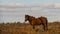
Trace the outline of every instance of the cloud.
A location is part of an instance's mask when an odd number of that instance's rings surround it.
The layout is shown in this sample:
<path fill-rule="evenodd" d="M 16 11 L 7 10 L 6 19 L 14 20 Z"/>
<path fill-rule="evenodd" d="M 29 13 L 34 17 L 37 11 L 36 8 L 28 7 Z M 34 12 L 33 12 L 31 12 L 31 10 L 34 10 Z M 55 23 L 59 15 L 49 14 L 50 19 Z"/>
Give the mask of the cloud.
<path fill-rule="evenodd" d="M 51 7 L 56 8 L 60 8 L 60 3 L 41 3 L 43 4 L 39 3 L 35 3 L 31 4 L 25 3 L 0 3 L 0 9 L 1 7 L 8 8 L 30 8 L 35 7 L 46 8 L 53 8 Z"/>
<path fill-rule="evenodd" d="M 22 3 L 0 3 L 0 7 L 12 8 L 17 8 L 24 7 L 26 5 Z"/>
<path fill-rule="evenodd" d="M 55 3 L 54 6 L 55 4 L 55 8 L 60 8 L 60 3 Z"/>
<path fill-rule="evenodd" d="M 21 8 L 30 7 L 49 7 L 54 5 L 51 3 L 43 3 L 45 4 L 41 3 L 43 4 L 38 3 L 34 4 L 30 4 L 26 3 L 27 4 L 23 3 L 0 3 L 0 7 L 12 8 L 19 8 L 23 7 Z"/>

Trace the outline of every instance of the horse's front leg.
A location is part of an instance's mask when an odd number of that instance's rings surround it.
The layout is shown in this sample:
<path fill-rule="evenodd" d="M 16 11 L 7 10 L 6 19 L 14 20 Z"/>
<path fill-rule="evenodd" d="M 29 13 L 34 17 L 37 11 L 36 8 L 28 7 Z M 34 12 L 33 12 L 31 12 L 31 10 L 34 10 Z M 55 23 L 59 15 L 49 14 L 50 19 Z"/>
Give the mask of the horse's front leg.
<path fill-rule="evenodd" d="M 35 25 L 33 25 L 33 29 L 35 29 Z"/>

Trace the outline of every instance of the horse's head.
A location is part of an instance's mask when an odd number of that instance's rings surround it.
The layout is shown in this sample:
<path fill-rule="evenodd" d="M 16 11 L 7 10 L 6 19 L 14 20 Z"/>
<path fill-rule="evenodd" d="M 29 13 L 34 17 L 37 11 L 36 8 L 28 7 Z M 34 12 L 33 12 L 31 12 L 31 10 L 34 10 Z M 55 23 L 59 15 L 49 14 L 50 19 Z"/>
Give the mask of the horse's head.
<path fill-rule="evenodd" d="M 25 23 L 28 19 L 28 21 L 32 19 L 32 18 L 36 18 L 35 17 L 27 15 L 25 15 Z"/>
<path fill-rule="evenodd" d="M 29 19 L 29 15 L 25 15 L 25 22 Z"/>

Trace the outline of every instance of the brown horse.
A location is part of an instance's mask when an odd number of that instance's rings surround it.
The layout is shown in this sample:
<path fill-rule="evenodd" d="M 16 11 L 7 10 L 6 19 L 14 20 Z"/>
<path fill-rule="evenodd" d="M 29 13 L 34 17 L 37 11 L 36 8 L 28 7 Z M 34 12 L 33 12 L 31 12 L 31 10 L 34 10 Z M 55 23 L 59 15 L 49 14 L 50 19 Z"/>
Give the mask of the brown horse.
<path fill-rule="evenodd" d="M 36 18 L 32 16 L 26 15 L 25 16 L 25 23 L 27 21 L 31 22 L 30 23 L 33 27 L 33 29 L 35 29 L 35 25 L 39 25 L 42 24 L 44 28 L 42 29 L 47 30 L 48 29 L 47 22 L 47 18 L 45 17 L 40 17 Z"/>

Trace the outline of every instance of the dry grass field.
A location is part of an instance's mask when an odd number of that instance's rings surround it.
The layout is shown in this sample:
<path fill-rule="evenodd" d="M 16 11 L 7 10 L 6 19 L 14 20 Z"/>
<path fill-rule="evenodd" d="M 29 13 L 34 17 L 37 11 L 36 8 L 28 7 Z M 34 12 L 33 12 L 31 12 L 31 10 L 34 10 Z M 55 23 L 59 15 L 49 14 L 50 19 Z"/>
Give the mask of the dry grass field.
<path fill-rule="evenodd" d="M 0 34 L 60 34 L 60 22 L 58 22 L 48 23 L 48 31 L 43 31 L 43 26 L 42 25 L 38 26 L 36 26 L 34 30 L 33 30 L 31 25 L 23 23 L 18 23 L 20 22 L 16 23 L 5 23 L 7 24 L 1 23 L 0 26 Z"/>

